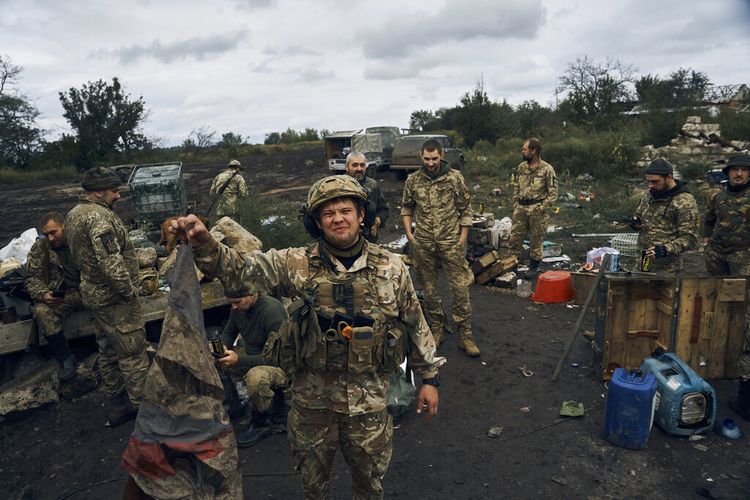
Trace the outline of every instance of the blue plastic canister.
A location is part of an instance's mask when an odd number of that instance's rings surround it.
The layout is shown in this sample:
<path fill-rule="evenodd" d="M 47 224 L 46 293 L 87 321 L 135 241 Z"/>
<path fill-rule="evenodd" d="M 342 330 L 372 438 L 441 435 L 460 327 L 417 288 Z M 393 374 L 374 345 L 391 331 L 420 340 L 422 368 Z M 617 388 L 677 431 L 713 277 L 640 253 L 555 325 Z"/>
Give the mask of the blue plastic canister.
<path fill-rule="evenodd" d="M 616 445 L 631 449 L 641 449 L 646 445 L 652 425 L 655 405 L 656 385 L 656 378 L 651 374 L 644 375 L 637 372 L 630 372 L 622 368 L 617 368 L 612 375 L 606 402 L 605 411 L 604 433 L 607 440 Z"/>

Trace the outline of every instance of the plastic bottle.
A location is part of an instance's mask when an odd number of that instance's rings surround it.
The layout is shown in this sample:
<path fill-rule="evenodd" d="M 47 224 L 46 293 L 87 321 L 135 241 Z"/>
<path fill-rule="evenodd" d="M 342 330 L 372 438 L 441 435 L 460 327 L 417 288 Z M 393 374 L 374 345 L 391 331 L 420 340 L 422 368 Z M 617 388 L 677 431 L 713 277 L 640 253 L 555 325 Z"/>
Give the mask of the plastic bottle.
<path fill-rule="evenodd" d="M 517 283 L 516 292 L 517 296 L 521 298 L 529 298 L 531 295 L 531 282 L 527 280 L 522 279 L 518 279 Z"/>

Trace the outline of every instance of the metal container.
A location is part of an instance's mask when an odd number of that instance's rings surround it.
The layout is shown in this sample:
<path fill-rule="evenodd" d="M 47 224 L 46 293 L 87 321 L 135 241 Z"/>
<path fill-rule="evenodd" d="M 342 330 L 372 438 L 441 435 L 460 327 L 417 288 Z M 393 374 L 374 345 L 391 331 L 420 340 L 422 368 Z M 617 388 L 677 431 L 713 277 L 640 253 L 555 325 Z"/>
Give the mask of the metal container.
<path fill-rule="evenodd" d="M 136 165 L 133 170 L 128 181 L 137 223 L 148 223 L 161 224 L 167 217 L 187 214 L 187 204 L 181 162 Z"/>

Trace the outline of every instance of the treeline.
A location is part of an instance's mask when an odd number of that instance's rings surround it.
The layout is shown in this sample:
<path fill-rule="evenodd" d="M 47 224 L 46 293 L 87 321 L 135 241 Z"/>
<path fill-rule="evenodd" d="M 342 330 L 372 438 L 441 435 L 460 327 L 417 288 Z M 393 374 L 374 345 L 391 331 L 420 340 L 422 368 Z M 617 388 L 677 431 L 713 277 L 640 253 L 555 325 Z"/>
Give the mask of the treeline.
<path fill-rule="evenodd" d="M 503 100 L 497 101 L 490 99 L 480 78 L 473 90 L 463 94 L 456 106 L 431 110 L 416 110 L 410 116 L 410 128 L 424 132 L 455 131 L 457 139 L 465 146 L 471 147 L 481 141 L 491 143 L 503 140 L 533 136 L 549 139 L 581 134 L 625 131 L 642 145 L 651 144 L 658 147 L 666 144 L 677 135 L 687 116 L 692 114 L 707 115 L 708 109 L 700 107 L 705 103 L 711 83 L 707 75 L 689 68 L 682 68 L 666 76 L 648 74 L 636 78 L 634 68 L 615 60 L 597 62 L 586 57 L 568 65 L 566 72 L 558 79 L 555 106 L 545 106 L 535 101 L 526 101 L 515 107 Z M 720 123 L 724 137 L 731 139 L 750 140 L 750 113 L 724 108 L 718 117 L 708 117 Z M 640 107 L 634 112 L 630 112 L 636 105 Z"/>

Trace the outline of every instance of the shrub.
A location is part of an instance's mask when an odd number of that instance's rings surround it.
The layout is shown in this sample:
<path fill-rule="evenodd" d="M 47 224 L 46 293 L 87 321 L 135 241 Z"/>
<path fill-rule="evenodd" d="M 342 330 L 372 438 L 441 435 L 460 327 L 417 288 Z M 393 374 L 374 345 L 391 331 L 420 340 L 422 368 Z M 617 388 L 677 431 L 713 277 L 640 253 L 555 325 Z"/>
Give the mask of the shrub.
<path fill-rule="evenodd" d="M 311 239 L 298 218 L 299 205 L 292 202 L 282 202 L 278 200 L 262 196 L 251 189 L 249 197 L 241 202 L 239 208 L 239 223 L 262 241 L 264 251 L 273 248 L 280 249 L 290 247 L 305 246 Z"/>

